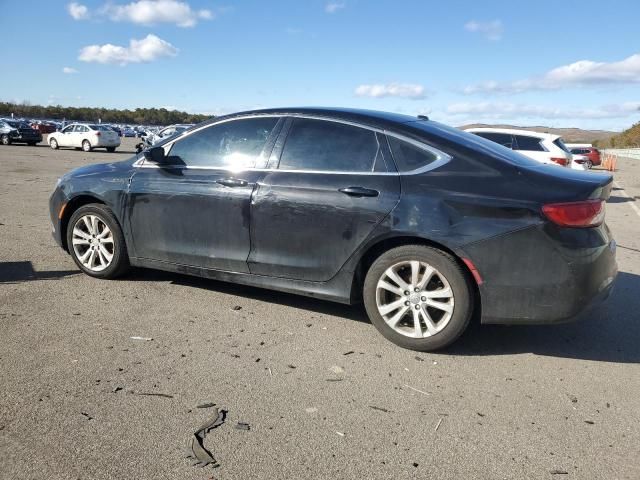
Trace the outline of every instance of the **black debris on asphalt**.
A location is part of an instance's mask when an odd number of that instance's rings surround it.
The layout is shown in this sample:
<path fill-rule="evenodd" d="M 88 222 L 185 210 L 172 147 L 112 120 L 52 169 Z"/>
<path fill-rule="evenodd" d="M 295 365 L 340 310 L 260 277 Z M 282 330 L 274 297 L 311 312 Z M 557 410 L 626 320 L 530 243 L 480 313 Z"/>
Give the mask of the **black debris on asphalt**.
<path fill-rule="evenodd" d="M 216 404 L 211 402 L 206 402 L 196 406 L 196 408 L 202 409 L 214 407 L 216 406 Z"/>
<path fill-rule="evenodd" d="M 250 430 L 250 425 L 246 423 L 240 422 L 238 422 L 235 426 L 235 428 L 239 430 L 243 430 L 247 431 Z"/>
<path fill-rule="evenodd" d="M 386 413 L 390 412 L 389 411 L 388 409 L 371 405 L 369 405 L 369 408 Z"/>

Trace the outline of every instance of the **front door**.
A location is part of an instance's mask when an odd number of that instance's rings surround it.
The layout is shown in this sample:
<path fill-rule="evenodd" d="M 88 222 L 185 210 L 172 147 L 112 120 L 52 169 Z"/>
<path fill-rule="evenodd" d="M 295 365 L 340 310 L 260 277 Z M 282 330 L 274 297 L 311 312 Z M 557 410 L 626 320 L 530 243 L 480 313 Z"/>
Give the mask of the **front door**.
<path fill-rule="evenodd" d="M 76 126 L 74 123 L 74 125 L 70 125 L 66 127 L 61 131 L 61 135 L 57 136 L 58 145 L 61 147 L 70 147 L 74 146 L 74 134 Z"/>
<path fill-rule="evenodd" d="M 267 173 L 255 192 L 251 212 L 251 253 L 249 257 L 250 273 L 313 281 L 326 281 L 332 278 L 398 202 L 400 193 L 399 176 L 394 172 L 384 137 L 371 130 L 343 123 L 317 119 L 295 118 L 280 153 L 278 147 L 273 155 L 279 155 L 279 167 Z"/>
<path fill-rule="evenodd" d="M 239 272 L 248 272 L 246 261 L 250 250 L 250 204 L 253 191 L 265 172 L 254 169 L 257 162 L 263 161 L 273 144 L 274 128 L 278 121 L 278 117 L 259 117 L 222 122 L 189 133 L 164 146 L 168 155 L 166 165 L 161 166 L 143 163 L 133 176 L 129 191 L 127 214 L 136 257 L 203 268 Z"/>

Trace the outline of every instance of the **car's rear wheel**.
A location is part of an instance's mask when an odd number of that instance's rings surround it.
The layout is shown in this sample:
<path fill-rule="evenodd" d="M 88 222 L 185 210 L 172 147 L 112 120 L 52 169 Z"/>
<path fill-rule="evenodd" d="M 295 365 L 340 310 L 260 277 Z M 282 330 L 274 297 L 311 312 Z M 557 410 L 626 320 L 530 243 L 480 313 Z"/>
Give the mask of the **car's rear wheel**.
<path fill-rule="evenodd" d="M 116 151 L 116 147 L 106 147 L 107 152 L 112 153 Z"/>
<path fill-rule="evenodd" d="M 587 159 L 586 164 L 587 169 L 591 169 L 593 166 L 593 164 L 591 160 L 588 160 Z"/>
<path fill-rule="evenodd" d="M 83 140 L 82 145 L 82 150 L 86 152 L 90 152 L 92 149 L 92 147 L 89 141 L 87 140 Z"/>
<path fill-rule="evenodd" d="M 54 150 L 59 148 L 58 141 L 57 143 L 56 139 L 50 139 L 49 144 L 52 149 L 54 149 Z"/>
<path fill-rule="evenodd" d="M 457 339 L 467 327 L 472 314 L 474 292 L 468 278 L 462 268 L 451 255 L 437 249 L 420 245 L 406 245 L 389 250 L 376 259 L 367 273 L 363 289 L 363 299 L 369 317 L 373 324 L 387 339 L 404 348 L 422 351 L 430 351 L 445 347 Z"/>
<path fill-rule="evenodd" d="M 115 278 L 125 273 L 129 267 L 129 261 L 122 231 L 112 212 L 106 206 L 99 204 L 89 204 L 81 207 L 73 213 L 69 221 L 67 231 L 67 243 L 70 253 L 78 267 L 85 273 L 93 277 L 108 279 Z"/>
<path fill-rule="evenodd" d="M 10 135 L 5 134 L 0 137 L 0 142 L 4 145 L 9 145 L 11 144 L 11 140 L 9 136 Z"/>

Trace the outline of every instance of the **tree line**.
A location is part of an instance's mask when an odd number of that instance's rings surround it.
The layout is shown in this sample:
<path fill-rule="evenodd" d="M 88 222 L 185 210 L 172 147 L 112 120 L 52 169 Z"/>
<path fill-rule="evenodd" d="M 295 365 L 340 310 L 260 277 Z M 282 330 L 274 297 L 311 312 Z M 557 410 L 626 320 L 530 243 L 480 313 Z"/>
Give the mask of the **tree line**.
<path fill-rule="evenodd" d="M 26 103 L 19 104 L 10 102 L 0 102 L 0 116 L 9 118 L 12 114 L 17 118 L 64 120 L 74 120 L 90 122 L 117 123 L 147 125 L 168 125 L 178 123 L 197 123 L 213 117 L 208 115 L 192 114 L 186 112 L 161 108 L 137 108 L 133 110 L 110 109 L 93 107 L 66 107 L 59 105 L 52 106 L 33 105 Z"/>

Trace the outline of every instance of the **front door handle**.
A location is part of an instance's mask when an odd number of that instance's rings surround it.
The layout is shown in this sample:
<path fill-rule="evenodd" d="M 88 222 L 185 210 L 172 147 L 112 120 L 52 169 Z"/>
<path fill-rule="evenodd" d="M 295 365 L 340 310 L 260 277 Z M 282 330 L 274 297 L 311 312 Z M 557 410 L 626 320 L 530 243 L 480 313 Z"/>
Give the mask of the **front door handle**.
<path fill-rule="evenodd" d="M 230 178 L 224 178 L 216 181 L 216 183 L 229 187 L 243 187 L 248 185 L 248 182 L 244 180 L 240 179 Z"/>
<path fill-rule="evenodd" d="M 377 197 L 380 193 L 376 190 L 362 187 L 354 186 L 349 187 L 341 188 L 340 187 L 339 191 L 347 195 L 357 197 Z"/>

